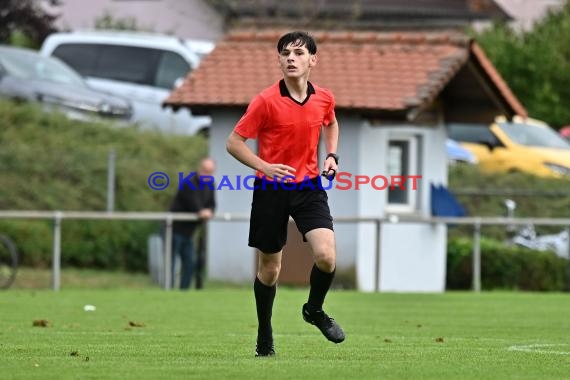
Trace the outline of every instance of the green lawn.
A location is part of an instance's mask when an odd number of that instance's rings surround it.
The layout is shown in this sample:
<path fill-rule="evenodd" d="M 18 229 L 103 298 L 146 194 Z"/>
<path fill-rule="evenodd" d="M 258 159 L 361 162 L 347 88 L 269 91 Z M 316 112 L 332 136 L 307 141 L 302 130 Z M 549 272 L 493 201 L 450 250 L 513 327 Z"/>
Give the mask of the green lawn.
<path fill-rule="evenodd" d="M 290 379 L 567 379 L 570 375 L 570 297 L 566 294 L 519 293 L 367 294 L 345 291 L 330 293 L 326 308 L 344 328 L 347 336 L 345 343 L 335 345 L 325 340 L 315 327 L 303 322 L 299 311 L 306 297 L 306 290 L 279 288 L 274 310 L 274 327 L 277 356 L 273 358 L 254 358 L 256 319 L 252 292 L 244 289 L 208 289 L 198 292 L 163 291 L 159 289 L 64 289 L 60 291 L 13 289 L 0 293 L 0 379 L 171 379 L 175 378 L 248 379 L 257 378 Z M 33 327 L 34 320 L 47 320 L 48 327 Z M 87 312 L 82 308 L 87 304 L 97 306 L 95 311 Z"/>

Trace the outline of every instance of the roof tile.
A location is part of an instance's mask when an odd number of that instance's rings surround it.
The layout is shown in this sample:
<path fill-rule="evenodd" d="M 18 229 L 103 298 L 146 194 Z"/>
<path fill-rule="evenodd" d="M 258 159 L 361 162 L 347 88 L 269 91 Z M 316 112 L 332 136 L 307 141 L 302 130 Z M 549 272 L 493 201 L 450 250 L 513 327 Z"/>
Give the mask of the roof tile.
<path fill-rule="evenodd" d="M 419 106 L 432 101 L 469 58 L 470 41 L 466 36 L 454 33 L 382 32 L 317 31 L 312 33 L 318 44 L 318 65 L 312 70 L 310 80 L 319 85 L 331 89 L 335 95 L 337 109 L 348 108 L 397 111 Z M 188 106 L 246 106 L 256 94 L 282 77 L 277 61 L 276 42 L 285 30 L 239 30 L 228 34 L 204 60 L 198 68 L 188 76 L 182 86 L 173 91 L 165 104 L 175 107 Z M 496 71 L 490 78 L 499 82 L 498 87 L 504 95 L 517 101 Z M 484 68 L 492 64 L 487 60 Z"/>

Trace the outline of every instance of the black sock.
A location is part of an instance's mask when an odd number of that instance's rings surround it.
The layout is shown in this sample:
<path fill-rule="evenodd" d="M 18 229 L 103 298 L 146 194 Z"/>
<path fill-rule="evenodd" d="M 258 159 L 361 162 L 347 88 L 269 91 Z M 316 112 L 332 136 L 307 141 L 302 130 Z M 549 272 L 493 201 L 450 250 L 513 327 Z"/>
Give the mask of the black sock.
<path fill-rule="evenodd" d="M 321 310 L 327 293 L 330 287 L 333 280 L 336 269 L 331 273 L 327 273 L 322 271 L 314 264 L 311 271 L 310 280 L 310 290 L 309 294 L 308 303 L 309 309 L 313 311 L 317 311 Z"/>
<path fill-rule="evenodd" d="M 265 285 L 256 277 L 254 284 L 254 289 L 258 321 L 258 336 L 268 337 L 272 336 L 272 329 L 271 322 L 273 302 L 276 294 L 276 285 L 270 286 Z"/>

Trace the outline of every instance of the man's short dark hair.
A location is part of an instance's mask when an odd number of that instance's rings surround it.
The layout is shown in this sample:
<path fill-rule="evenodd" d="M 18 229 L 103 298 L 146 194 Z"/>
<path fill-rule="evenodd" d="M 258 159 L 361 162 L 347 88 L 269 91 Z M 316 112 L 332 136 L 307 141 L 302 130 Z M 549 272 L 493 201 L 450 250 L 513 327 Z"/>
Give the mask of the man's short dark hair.
<path fill-rule="evenodd" d="M 284 35 L 280 38 L 277 44 L 277 50 L 279 54 L 287 45 L 292 44 L 296 47 L 300 47 L 305 46 L 311 55 L 315 55 L 317 51 L 317 46 L 314 38 L 307 33 L 302 31 L 294 31 L 296 32 L 291 32 Z"/>

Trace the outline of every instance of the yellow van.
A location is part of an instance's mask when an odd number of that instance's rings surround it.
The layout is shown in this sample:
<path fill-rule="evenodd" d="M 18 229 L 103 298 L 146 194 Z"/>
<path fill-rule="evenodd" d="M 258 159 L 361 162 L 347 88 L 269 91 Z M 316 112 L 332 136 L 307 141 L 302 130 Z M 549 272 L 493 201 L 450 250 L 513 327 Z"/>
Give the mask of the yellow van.
<path fill-rule="evenodd" d="M 570 144 L 545 123 L 538 120 L 515 116 L 511 122 L 503 117 L 496 118 L 495 122 L 489 126 L 485 126 L 469 124 L 449 124 L 449 137 L 459 142 L 476 156 L 481 167 L 485 170 L 497 172 L 524 172 L 544 177 L 561 177 L 570 176 Z"/>

